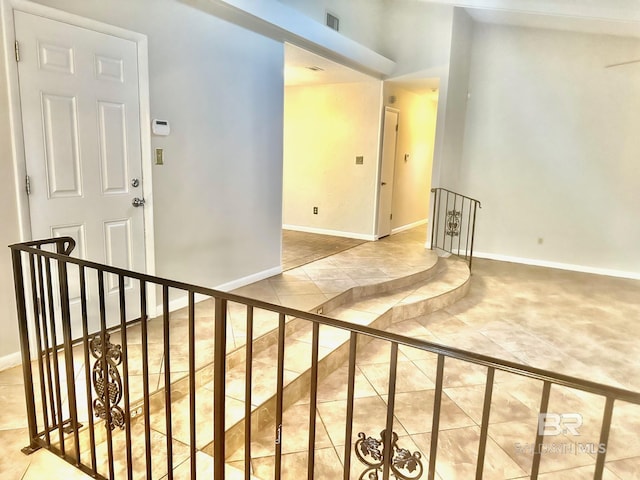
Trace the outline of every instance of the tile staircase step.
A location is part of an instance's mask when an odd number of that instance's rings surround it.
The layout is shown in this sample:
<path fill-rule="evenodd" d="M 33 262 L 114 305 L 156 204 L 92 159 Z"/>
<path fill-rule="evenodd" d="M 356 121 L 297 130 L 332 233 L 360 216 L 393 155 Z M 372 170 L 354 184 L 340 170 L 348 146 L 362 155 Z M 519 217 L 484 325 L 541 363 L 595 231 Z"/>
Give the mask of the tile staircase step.
<path fill-rule="evenodd" d="M 439 261 L 436 266 L 427 272 L 411 275 L 411 284 L 404 278 L 366 287 L 360 287 L 355 291 L 346 292 L 350 299 L 334 303 L 328 302 L 322 306 L 325 315 L 347 321 L 352 321 L 382 330 L 386 329 L 393 323 L 429 313 L 453 304 L 468 292 L 470 273 L 466 263 L 452 259 Z M 310 364 L 300 363 L 300 358 L 307 358 L 306 362 L 310 363 L 312 328 L 309 322 L 293 318 L 287 325 L 285 345 L 285 373 L 284 410 L 293 405 L 309 392 L 311 372 Z M 321 325 L 319 339 L 319 353 L 318 376 L 320 382 L 348 360 L 348 348 L 349 332 Z M 267 357 L 271 359 L 268 368 L 272 369 L 271 376 L 260 369 L 254 372 L 254 378 L 268 379 L 271 390 L 260 389 L 261 393 L 270 392 L 271 396 L 259 400 L 252 407 L 252 423 L 258 429 L 273 423 L 276 401 L 274 382 L 276 350 L 275 344 L 266 349 Z M 244 417 L 227 430 L 227 454 L 231 454 L 241 447 L 244 441 Z M 359 342 L 359 349 L 364 349 L 370 340 L 362 338 Z M 244 387 L 244 376 L 241 372 L 237 377 Z M 204 449 L 212 452 L 212 444 Z M 235 399 L 243 401 L 243 394 Z M 230 375 L 234 376 L 234 369 L 230 369 Z M 295 365 L 288 367 L 295 358 Z M 301 357 L 299 353 L 306 353 L 306 357 Z M 238 368 L 244 369 L 243 362 Z M 254 356 L 254 369 L 257 364 Z M 266 364 L 257 363 L 264 368 Z"/>
<path fill-rule="evenodd" d="M 393 323 L 429 313 L 450 305 L 468 292 L 470 273 L 465 263 L 454 259 L 440 259 L 432 268 L 403 277 L 375 284 L 355 287 L 321 305 L 324 315 L 384 330 Z M 254 339 L 252 402 L 251 408 L 252 430 L 256 433 L 273 423 L 276 403 L 275 387 L 277 370 L 277 330 L 272 330 Z M 286 322 L 284 396 L 285 411 L 308 394 L 311 376 L 310 362 L 311 340 L 311 324 L 300 319 L 291 318 Z M 230 352 L 227 357 L 226 408 L 226 429 L 227 459 L 244 445 L 245 414 L 244 405 L 245 364 L 246 346 Z M 198 369 L 196 373 L 196 398 L 199 423 L 197 427 L 197 446 L 201 454 L 211 458 L 213 451 L 213 363 Z M 321 325 L 319 343 L 318 382 L 345 363 L 348 357 L 348 332 Z M 188 444 L 188 415 L 189 385 L 187 376 L 172 382 L 171 391 L 174 442 L 184 445 Z M 161 387 L 151 395 L 150 406 L 151 427 L 154 434 L 166 438 L 164 419 L 165 392 Z M 132 410 L 139 415 L 132 419 L 132 428 L 144 429 L 141 402 L 132 402 Z M 95 427 L 97 445 L 106 440 L 105 429 Z M 81 433 L 81 451 L 87 451 L 89 439 L 86 431 Z M 364 350 L 369 340 L 362 338 L 359 342 L 359 352 Z M 115 432 L 120 438 L 124 432 Z"/>

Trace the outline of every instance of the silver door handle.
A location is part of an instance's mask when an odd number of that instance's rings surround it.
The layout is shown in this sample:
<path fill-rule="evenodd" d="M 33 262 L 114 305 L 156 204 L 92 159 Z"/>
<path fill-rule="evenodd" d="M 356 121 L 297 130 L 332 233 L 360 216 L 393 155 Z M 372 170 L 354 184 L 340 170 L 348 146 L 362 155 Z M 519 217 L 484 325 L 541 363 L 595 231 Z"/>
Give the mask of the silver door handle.
<path fill-rule="evenodd" d="M 145 205 L 145 199 L 143 198 L 134 197 L 132 201 L 132 205 L 135 207 L 140 207 Z"/>

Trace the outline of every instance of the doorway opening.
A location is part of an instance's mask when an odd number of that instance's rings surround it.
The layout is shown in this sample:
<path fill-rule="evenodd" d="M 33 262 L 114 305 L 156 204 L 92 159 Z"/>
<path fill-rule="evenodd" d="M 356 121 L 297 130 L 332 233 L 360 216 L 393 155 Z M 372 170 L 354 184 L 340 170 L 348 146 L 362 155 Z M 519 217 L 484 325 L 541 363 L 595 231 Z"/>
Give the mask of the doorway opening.
<path fill-rule="evenodd" d="M 283 190 L 283 230 L 345 237 L 361 240 L 376 240 L 387 235 L 411 229 L 427 223 L 428 218 L 437 107 L 438 79 L 429 79 L 411 82 L 384 81 L 369 76 L 292 45 L 285 43 L 285 62 Z M 398 126 L 393 141 L 384 131 L 385 112 L 395 111 Z M 392 168 L 385 169 L 384 151 L 391 152 L 386 164 Z M 397 148 L 387 145 L 397 140 Z"/>
<path fill-rule="evenodd" d="M 395 137 L 389 131 L 389 141 L 395 142 L 395 152 L 390 148 L 385 147 L 384 142 L 388 137 L 383 136 L 382 159 L 384 164 L 384 154 L 394 155 L 393 165 L 389 167 L 393 184 L 389 224 L 378 223 L 378 235 L 394 234 L 427 224 L 430 213 L 430 195 L 438 104 L 439 86 L 439 78 L 422 78 L 409 81 L 387 80 L 384 84 L 384 103 L 386 111 L 392 118 L 397 111 L 397 131 Z M 386 199 L 381 195 L 379 212 L 383 211 L 382 204 Z"/>

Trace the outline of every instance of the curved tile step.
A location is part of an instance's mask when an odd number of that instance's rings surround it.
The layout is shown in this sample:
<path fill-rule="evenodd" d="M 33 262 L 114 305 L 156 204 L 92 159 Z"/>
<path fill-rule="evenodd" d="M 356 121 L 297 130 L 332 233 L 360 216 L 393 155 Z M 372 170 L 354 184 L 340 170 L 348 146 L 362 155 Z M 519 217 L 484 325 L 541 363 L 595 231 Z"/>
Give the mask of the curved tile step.
<path fill-rule="evenodd" d="M 325 315 L 378 329 L 384 330 L 393 323 L 429 313 L 453 304 L 468 292 L 470 275 L 467 265 L 459 260 L 443 260 L 438 261 L 436 269 L 429 274 L 427 279 L 407 287 L 393 289 L 381 296 L 372 294 L 330 310 Z M 329 327 L 321 326 L 319 340 L 318 382 L 348 360 L 349 344 L 349 332 Z M 292 405 L 308 394 L 311 378 L 310 365 L 285 380 L 284 405 L 285 409 Z M 310 352 L 312 338 L 311 325 L 304 320 L 293 319 L 287 324 L 286 341 L 307 344 L 306 350 Z M 252 422 L 259 429 L 273 422 L 276 403 L 275 393 L 252 409 Z M 244 419 L 240 419 L 237 423 L 227 429 L 227 446 L 228 458 L 233 458 L 238 449 L 242 447 L 244 440 Z M 364 348 L 371 339 L 361 338 L 358 345 L 360 349 Z M 287 369 L 287 358 L 285 358 L 285 369 Z M 256 378 L 261 373 L 254 373 Z M 213 447 L 209 445 L 205 451 Z M 268 349 L 274 349 L 275 344 Z"/>

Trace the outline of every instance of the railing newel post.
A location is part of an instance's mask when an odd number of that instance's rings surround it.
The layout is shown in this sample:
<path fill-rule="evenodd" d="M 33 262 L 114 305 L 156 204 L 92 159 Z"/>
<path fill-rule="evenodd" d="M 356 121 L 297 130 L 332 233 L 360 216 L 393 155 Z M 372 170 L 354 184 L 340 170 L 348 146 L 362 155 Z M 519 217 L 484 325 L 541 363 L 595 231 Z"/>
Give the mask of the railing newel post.
<path fill-rule="evenodd" d="M 30 438 L 30 444 L 21 450 L 26 454 L 31 454 L 40 448 L 37 442 L 38 434 L 35 404 L 35 399 L 31 363 L 31 355 L 29 343 L 29 331 L 27 322 L 26 303 L 22 259 L 22 252 L 16 249 L 12 249 L 12 261 L 17 312 L 20 342 L 26 405 L 29 436 Z"/>

